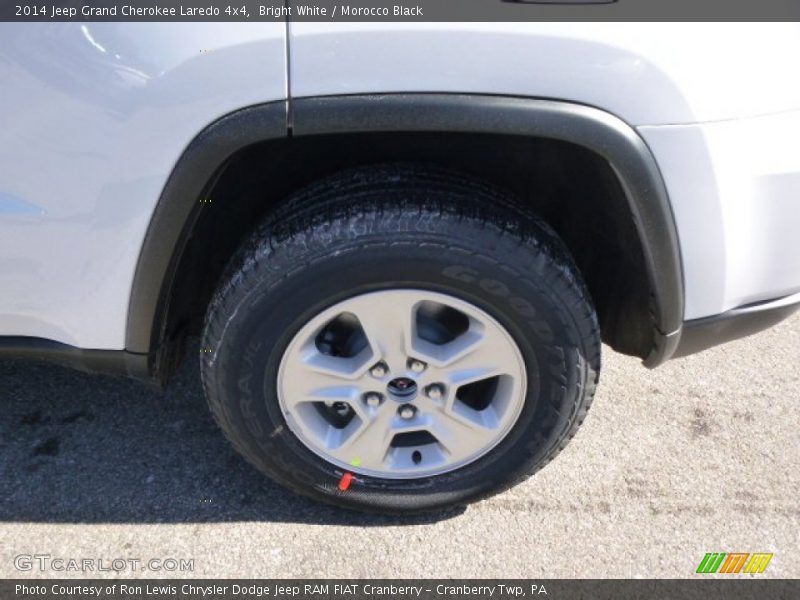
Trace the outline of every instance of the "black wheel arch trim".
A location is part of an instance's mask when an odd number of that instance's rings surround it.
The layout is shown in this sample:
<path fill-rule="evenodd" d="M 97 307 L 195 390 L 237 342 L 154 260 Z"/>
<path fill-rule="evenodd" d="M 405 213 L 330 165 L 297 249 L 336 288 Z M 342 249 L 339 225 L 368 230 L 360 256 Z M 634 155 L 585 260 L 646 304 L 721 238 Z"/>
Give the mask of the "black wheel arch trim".
<path fill-rule="evenodd" d="M 462 132 L 502 134 L 556 139 L 580 145 L 602 156 L 611 165 L 625 193 L 640 240 L 652 294 L 653 345 L 643 363 L 651 368 L 669 359 L 679 342 L 684 310 L 683 274 L 677 233 L 667 191 L 652 152 L 634 128 L 615 116 L 593 107 L 556 100 L 469 94 L 396 94 L 307 97 L 247 107 L 216 120 L 193 139 L 176 164 L 161 195 L 143 243 L 134 278 L 127 322 L 126 349 L 129 353 L 149 355 L 150 376 L 158 381 L 168 360 L 163 337 L 174 274 L 199 210 L 198 201 L 234 153 L 255 143 L 286 137 L 368 132 Z"/>
<path fill-rule="evenodd" d="M 152 216 L 139 256 L 133 282 L 127 319 L 125 348 L 127 352 L 148 355 L 150 377 L 162 383 L 166 376 L 162 371 L 172 356 L 169 348 L 164 348 L 166 318 L 172 285 L 181 257 L 200 211 L 199 201 L 212 186 L 233 154 L 248 146 L 265 140 L 281 138 L 287 135 L 287 102 L 279 101 L 249 107 L 233 112 L 210 124 L 191 141 L 172 170 Z"/>

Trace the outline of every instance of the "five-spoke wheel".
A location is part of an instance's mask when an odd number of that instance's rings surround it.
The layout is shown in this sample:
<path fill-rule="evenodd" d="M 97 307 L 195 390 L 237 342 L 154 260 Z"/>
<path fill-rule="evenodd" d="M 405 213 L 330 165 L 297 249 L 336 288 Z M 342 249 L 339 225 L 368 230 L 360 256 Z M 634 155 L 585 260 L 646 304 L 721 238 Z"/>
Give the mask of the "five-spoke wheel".
<path fill-rule="evenodd" d="M 423 290 L 397 289 L 363 294 L 340 302 L 311 319 L 295 336 L 285 352 L 278 374 L 278 398 L 289 428 L 313 451 L 323 458 L 355 473 L 390 478 L 408 478 L 441 474 L 472 462 L 495 446 L 510 430 L 522 409 L 527 385 L 525 365 L 519 350 L 509 333 L 485 311 L 451 296 Z"/>

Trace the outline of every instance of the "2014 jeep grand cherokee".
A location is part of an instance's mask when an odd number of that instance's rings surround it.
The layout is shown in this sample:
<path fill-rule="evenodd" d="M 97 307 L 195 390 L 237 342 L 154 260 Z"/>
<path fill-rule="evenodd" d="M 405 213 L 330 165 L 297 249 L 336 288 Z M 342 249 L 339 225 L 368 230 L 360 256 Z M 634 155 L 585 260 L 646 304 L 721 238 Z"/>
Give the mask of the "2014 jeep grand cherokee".
<path fill-rule="evenodd" d="M 210 408 L 235 447 L 260 470 L 299 493 L 352 508 L 396 512 L 428 510 L 486 497 L 531 474 L 559 453 L 585 417 L 599 377 L 601 341 L 652 366 L 767 327 L 800 304 L 800 78 L 796 77 L 800 34 L 798 25 L 361 23 L 106 23 L 0 24 L 0 355 L 47 359 L 94 372 L 115 373 L 164 384 L 176 367 L 187 335 L 201 335 L 200 368 Z"/>

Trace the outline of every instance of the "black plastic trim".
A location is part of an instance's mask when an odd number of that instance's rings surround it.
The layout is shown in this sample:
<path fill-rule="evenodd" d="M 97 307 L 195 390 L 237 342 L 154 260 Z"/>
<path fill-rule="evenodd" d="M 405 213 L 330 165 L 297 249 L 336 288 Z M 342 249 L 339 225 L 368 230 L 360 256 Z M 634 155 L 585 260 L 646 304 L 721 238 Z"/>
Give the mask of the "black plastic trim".
<path fill-rule="evenodd" d="M 291 107 L 284 101 L 243 108 L 213 123 L 192 141 L 174 168 L 153 215 L 137 265 L 127 321 L 126 350 L 131 353 L 149 355 L 151 378 L 161 380 L 160 367 L 168 363 L 168 349 L 164 349 L 165 321 L 175 271 L 199 210 L 198 201 L 234 153 L 257 142 L 290 136 L 287 118 L 289 107 L 292 115 L 292 136 L 303 136 L 366 132 L 464 132 L 546 137 L 582 145 L 605 158 L 615 171 L 624 190 L 640 238 L 652 293 L 653 345 L 644 363 L 652 368 L 668 359 L 678 342 L 682 324 L 684 300 L 682 270 L 676 230 L 665 186 L 650 150 L 635 130 L 617 117 L 596 108 L 559 101 L 513 97 L 455 94 L 391 94 L 338 96 L 291 99 Z"/>
<path fill-rule="evenodd" d="M 103 350 L 83 349 L 46 339 L 8 336 L 0 338 L 0 358 L 13 359 L 36 360 L 60 365 L 90 373 L 126 376 L 142 380 L 149 380 L 148 356 L 141 354 L 136 354 L 121 350 Z"/>
<path fill-rule="evenodd" d="M 230 114 L 211 124 L 193 139 L 175 166 L 162 193 L 150 223 L 139 258 L 134 278 L 127 321 L 126 338 L 126 351 L 138 354 L 149 354 L 151 361 L 150 371 L 153 378 L 159 379 L 157 354 L 164 337 L 165 316 L 176 269 L 200 209 L 199 200 L 215 180 L 230 157 L 236 152 L 250 145 L 263 141 L 287 136 L 287 102 L 281 101 L 249 107 Z"/>
<path fill-rule="evenodd" d="M 784 320 L 800 309 L 800 301 L 788 304 L 779 304 L 775 306 L 769 306 L 777 301 L 772 301 L 754 305 L 750 305 L 732 310 L 722 314 L 685 322 L 679 344 L 673 353 L 673 358 L 678 358 L 701 352 L 712 347 L 751 335 L 760 332 L 773 326 Z"/>
<path fill-rule="evenodd" d="M 678 341 L 683 320 L 684 304 L 683 275 L 677 233 L 668 194 L 655 159 L 644 141 L 631 126 L 609 113 L 592 107 L 559 101 L 513 97 L 448 94 L 389 94 L 368 96 L 339 96 L 293 99 L 293 134 L 297 136 L 339 133 L 409 131 L 437 131 L 502 134 L 551 138 L 574 143 L 593 151 L 606 159 L 614 170 L 625 192 L 630 210 L 639 235 L 653 297 L 652 310 L 654 325 L 652 350 L 643 363 L 652 368 L 669 359 Z"/>

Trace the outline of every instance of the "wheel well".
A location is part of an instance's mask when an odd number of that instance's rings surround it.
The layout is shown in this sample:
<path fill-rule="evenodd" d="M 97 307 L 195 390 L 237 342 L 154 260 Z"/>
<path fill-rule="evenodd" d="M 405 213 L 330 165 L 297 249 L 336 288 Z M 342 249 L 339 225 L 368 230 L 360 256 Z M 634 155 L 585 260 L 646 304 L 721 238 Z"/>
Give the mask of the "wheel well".
<path fill-rule="evenodd" d="M 620 352 L 645 358 L 653 348 L 652 293 L 641 244 L 621 182 L 608 162 L 593 151 L 568 142 L 541 137 L 480 133 L 401 132 L 375 133 L 316 135 L 269 140 L 240 150 L 229 159 L 202 199 L 196 219 L 177 267 L 171 297 L 166 305 L 165 339 L 173 342 L 200 331 L 206 308 L 229 259 L 253 227 L 291 193 L 309 183 L 346 168 L 388 162 L 422 162 L 459 170 L 509 191 L 555 229 L 568 246 L 588 286 L 599 317 L 604 341 Z"/>

